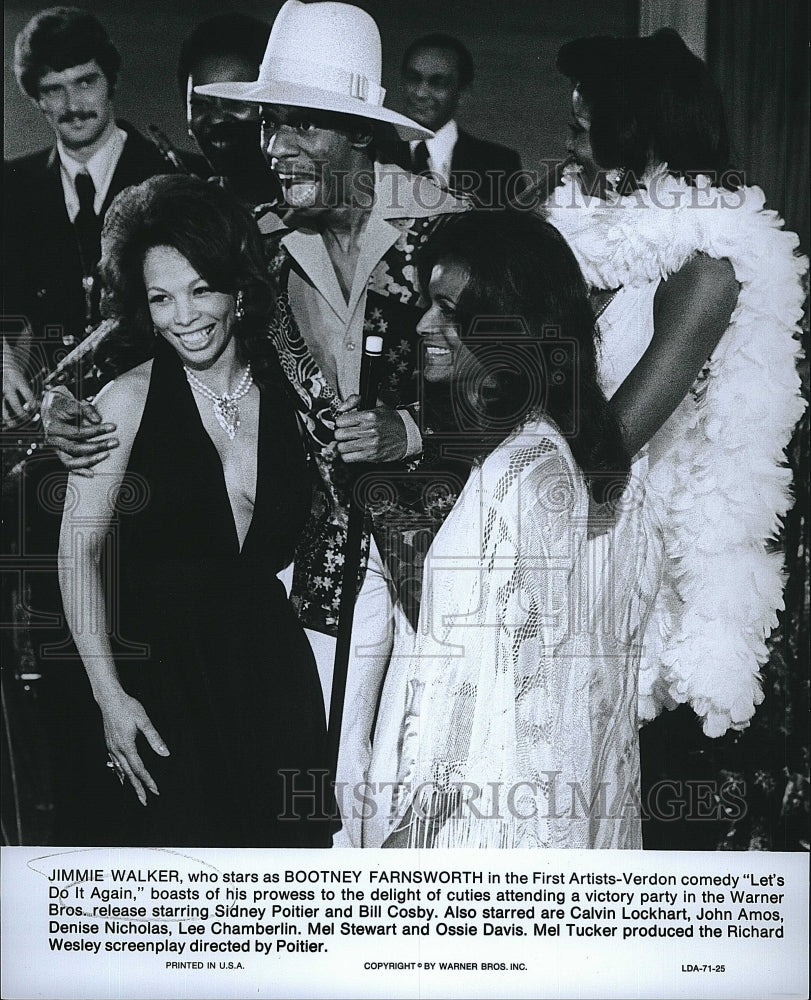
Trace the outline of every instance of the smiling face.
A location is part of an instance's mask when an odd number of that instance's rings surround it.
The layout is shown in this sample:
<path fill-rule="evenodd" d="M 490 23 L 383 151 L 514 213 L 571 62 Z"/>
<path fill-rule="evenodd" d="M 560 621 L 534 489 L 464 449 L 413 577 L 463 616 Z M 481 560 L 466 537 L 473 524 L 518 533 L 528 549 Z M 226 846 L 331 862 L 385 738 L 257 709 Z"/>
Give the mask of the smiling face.
<path fill-rule="evenodd" d="M 448 382 L 466 372 L 478 367 L 478 363 L 460 338 L 460 324 L 457 314 L 457 305 L 469 279 L 469 272 L 463 264 L 453 260 L 445 260 L 436 264 L 432 271 L 428 288 L 429 308 L 418 324 L 417 331 L 423 338 L 423 377 L 429 382 Z"/>
<path fill-rule="evenodd" d="M 408 62 L 403 71 L 403 86 L 406 115 L 435 132 L 455 116 L 462 89 L 460 83 L 459 65 L 457 55 L 448 49 L 430 47 L 416 50 L 408 58 Z"/>
<path fill-rule="evenodd" d="M 258 67 L 244 56 L 236 54 L 203 56 L 191 67 L 187 82 L 187 122 L 189 130 L 203 154 L 215 170 L 226 175 L 235 172 L 244 172 L 244 158 L 259 159 L 259 117 L 257 105 L 193 93 L 194 87 L 215 83 L 251 80 L 258 76 Z"/>
<path fill-rule="evenodd" d="M 151 319 L 157 332 L 172 345 L 184 363 L 191 368 L 207 369 L 227 351 L 235 349 L 232 337 L 235 305 L 234 296 L 213 290 L 180 252 L 170 246 L 157 246 L 148 250 L 144 257 L 143 274 Z"/>
<path fill-rule="evenodd" d="M 284 200 L 292 208 L 316 215 L 340 207 L 348 202 L 352 188 L 351 176 L 359 165 L 364 149 L 346 117 L 332 113 L 283 105 L 261 105 L 262 147 L 281 183 Z"/>
<path fill-rule="evenodd" d="M 102 142 L 113 125 L 113 109 L 109 82 L 96 59 L 61 71 L 47 70 L 38 81 L 38 105 L 52 129 L 68 151 L 77 156 L 84 154 L 87 159 Z"/>

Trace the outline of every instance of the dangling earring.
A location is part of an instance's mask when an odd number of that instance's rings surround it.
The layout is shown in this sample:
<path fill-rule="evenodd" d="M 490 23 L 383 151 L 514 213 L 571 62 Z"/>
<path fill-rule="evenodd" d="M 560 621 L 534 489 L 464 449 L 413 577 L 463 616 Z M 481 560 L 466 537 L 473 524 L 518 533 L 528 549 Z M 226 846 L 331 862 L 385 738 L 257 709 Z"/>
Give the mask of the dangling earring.
<path fill-rule="evenodd" d="M 623 167 L 621 168 L 614 168 L 608 171 L 606 175 L 606 183 L 616 192 L 622 193 L 621 189 L 627 173 L 627 167 Z"/>
<path fill-rule="evenodd" d="M 239 290 L 236 295 L 235 308 L 235 320 L 241 321 L 245 315 L 243 298 L 243 291 Z"/>

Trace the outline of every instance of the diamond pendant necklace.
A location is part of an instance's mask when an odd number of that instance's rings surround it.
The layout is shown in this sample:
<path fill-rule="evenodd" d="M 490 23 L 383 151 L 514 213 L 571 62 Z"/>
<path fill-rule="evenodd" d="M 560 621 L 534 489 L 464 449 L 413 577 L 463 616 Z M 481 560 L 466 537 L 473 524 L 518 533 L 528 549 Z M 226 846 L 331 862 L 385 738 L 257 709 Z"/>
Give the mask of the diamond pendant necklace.
<path fill-rule="evenodd" d="M 226 393 L 218 395 L 197 377 L 185 364 L 184 369 L 188 381 L 192 389 L 211 401 L 213 405 L 213 412 L 218 423 L 226 433 L 231 442 L 235 439 L 236 432 L 240 425 L 240 415 L 237 402 L 246 396 L 253 384 L 250 364 L 248 364 L 240 381 L 232 393 Z"/>

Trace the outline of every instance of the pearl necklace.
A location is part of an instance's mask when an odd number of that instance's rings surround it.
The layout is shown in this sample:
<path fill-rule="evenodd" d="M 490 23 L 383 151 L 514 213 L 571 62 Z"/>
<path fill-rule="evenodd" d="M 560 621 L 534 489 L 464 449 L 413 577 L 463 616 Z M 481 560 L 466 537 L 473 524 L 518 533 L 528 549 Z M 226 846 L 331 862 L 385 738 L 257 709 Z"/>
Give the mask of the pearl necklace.
<path fill-rule="evenodd" d="M 213 405 L 213 412 L 218 423 L 226 433 L 231 442 L 235 439 L 236 432 L 240 425 L 240 416 L 237 402 L 249 392 L 253 384 L 250 364 L 248 364 L 240 381 L 233 392 L 218 395 L 197 377 L 185 364 L 184 369 L 188 381 L 192 389 L 211 401 Z"/>

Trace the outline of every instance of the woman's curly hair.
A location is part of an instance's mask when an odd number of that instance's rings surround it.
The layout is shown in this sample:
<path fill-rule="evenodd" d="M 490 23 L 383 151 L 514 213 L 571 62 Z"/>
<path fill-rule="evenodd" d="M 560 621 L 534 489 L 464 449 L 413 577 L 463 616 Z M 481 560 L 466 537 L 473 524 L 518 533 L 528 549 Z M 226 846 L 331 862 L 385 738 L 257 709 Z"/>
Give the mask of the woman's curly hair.
<path fill-rule="evenodd" d="M 274 297 L 264 263 L 260 235 L 249 210 L 230 193 L 210 182 L 186 175 L 159 175 L 120 192 L 106 214 L 102 236 L 102 257 L 99 265 L 102 316 L 115 321 L 115 332 L 103 343 L 101 361 L 115 373 L 126 371 L 154 355 L 154 335 L 143 277 L 143 264 L 146 253 L 155 246 L 169 246 L 181 254 L 214 291 L 236 296 L 241 291 L 244 316 L 234 322 L 234 337 L 244 361 L 267 351 L 267 324 Z"/>

